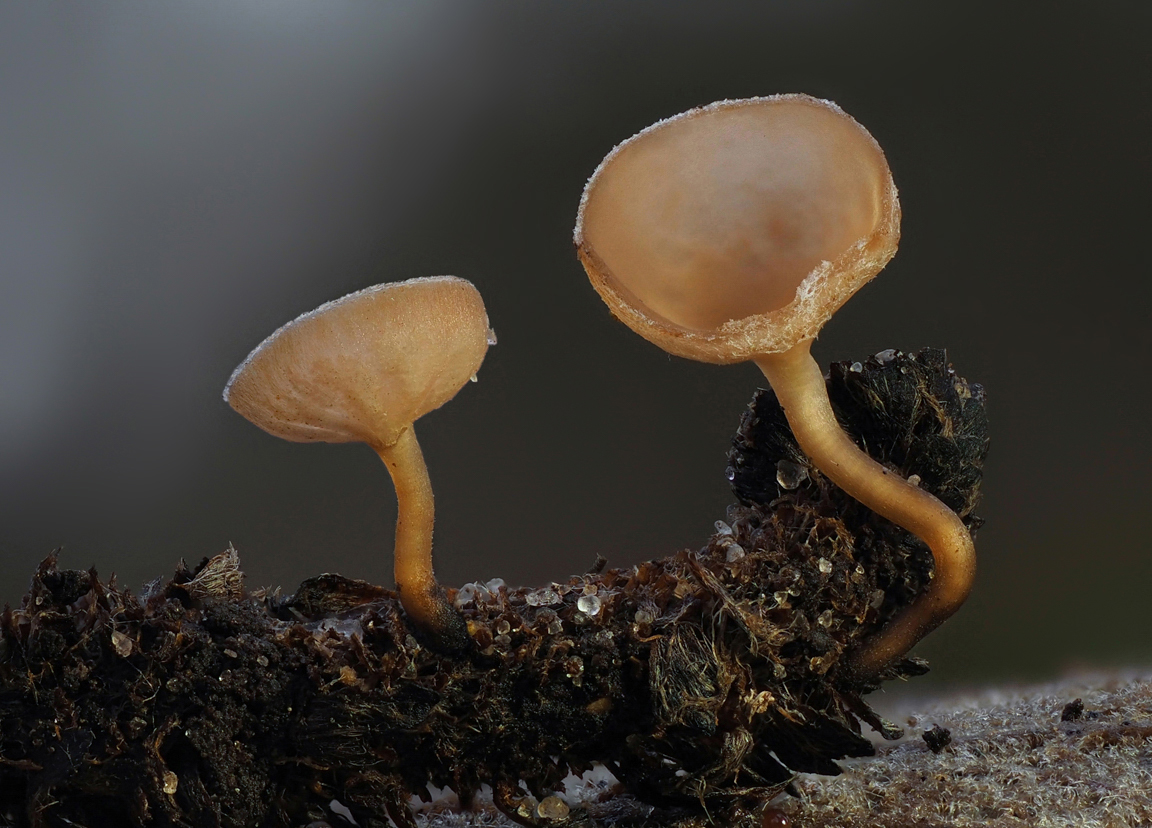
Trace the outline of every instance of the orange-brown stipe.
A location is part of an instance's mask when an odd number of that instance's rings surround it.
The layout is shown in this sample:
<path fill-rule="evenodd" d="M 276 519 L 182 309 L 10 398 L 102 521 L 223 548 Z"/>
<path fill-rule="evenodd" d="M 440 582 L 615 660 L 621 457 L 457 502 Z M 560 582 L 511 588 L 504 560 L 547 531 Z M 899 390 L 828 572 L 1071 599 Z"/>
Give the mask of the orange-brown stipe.
<path fill-rule="evenodd" d="M 720 102 L 655 124 L 611 151 L 586 185 L 574 239 L 590 280 L 615 315 L 644 337 L 673 354 L 713 363 L 756 362 L 776 391 L 800 446 L 819 469 L 854 498 L 926 541 L 934 556 L 937 574 L 928 589 L 879 633 L 849 656 L 848 669 L 862 679 L 871 679 L 955 611 L 967 596 L 974 574 L 974 552 L 969 535 L 958 517 L 932 496 L 894 476 L 860 450 L 841 430 L 831 410 L 820 370 L 809 353 L 812 340 L 835 311 L 893 257 L 899 237 L 899 201 L 883 152 L 866 130 L 833 104 L 802 95 Z"/>
<path fill-rule="evenodd" d="M 394 481 L 398 504 L 395 551 L 395 578 L 404 610 L 430 643 L 445 649 L 458 649 L 467 643 L 466 627 L 437 584 L 432 567 L 433 495 L 427 469 L 414 430 L 415 419 L 449 401 L 477 371 L 493 338 L 480 294 L 468 281 L 452 277 L 435 277 L 375 286 L 327 304 L 294 320 L 272 334 L 236 369 L 225 390 L 224 399 L 243 416 L 275 436 L 298 442 L 365 442 L 383 459 Z"/>

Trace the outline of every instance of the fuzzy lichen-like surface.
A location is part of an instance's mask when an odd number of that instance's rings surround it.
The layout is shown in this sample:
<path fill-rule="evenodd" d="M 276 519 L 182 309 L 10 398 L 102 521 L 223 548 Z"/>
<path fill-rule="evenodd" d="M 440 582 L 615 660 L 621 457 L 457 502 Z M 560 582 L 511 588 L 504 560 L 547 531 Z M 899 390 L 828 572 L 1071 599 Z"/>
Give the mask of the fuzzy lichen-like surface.
<path fill-rule="evenodd" d="M 878 756 L 863 762 L 851 762 L 845 774 L 834 780 L 805 777 L 796 783 L 801 798 L 791 810 L 797 828 L 1106 828 L 1128 828 L 1152 824 L 1152 676 L 1089 677 L 1017 692 L 1003 691 L 942 701 L 908 717 L 909 731 L 903 742 L 881 748 Z M 950 743 L 935 754 L 920 736 L 936 725 L 951 731 Z M 1080 716 L 1064 716 L 1064 709 L 1082 706 Z"/>
<path fill-rule="evenodd" d="M 40 567 L 22 604 L 0 616 L 0 819 L 18 828 L 199 826 L 289 828 L 350 813 L 361 826 L 412 825 L 408 796 L 450 786 L 465 804 L 487 783 L 503 811 L 525 821 L 573 828 L 593 822 L 653 826 L 716 815 L 736 824 L 754 823 L 757 808 L 788 788 L 797 773 L 839 774 L 838 759 L 872 755 L 874 744 L 861 735 L 861 720 L 893 738 L 898 732 L 872 712 L 862 698 L 871 688 L 839 673 L 841 659 L 916 595 L 932 573 L 930 553 L 913 537 L 855 503 L 813 469 L 806 469 L 771 392 L 761 392 L 745 415 L 729 459 L 729 475 L 741 500 L 703 547 L 624 569 L 594 570 L 539 589 L 472 584 L 452 595 L 473 640 L 467 653 L 445 654 L 420 645 L 391 590 L 329 574 L 307 580 L 292 596 L 245 592 L 236 554 L 231 550 L 133 594 L 88 572 L 59 569 L 51 557 Z M 954 505 L 971 527 L 986 440 L 982 393 L 953 373 L 940 350 L 911 355 L 891 354 L 831 370 L 828 391 L 847 428 L 884 464 Z M 574 810 L 561 818 L 534 814 L 573 774 L 598 764 L 608 767 L 642 810 Z M 922 673 L 923 664 L 906 659 L 889 676 Z"/>

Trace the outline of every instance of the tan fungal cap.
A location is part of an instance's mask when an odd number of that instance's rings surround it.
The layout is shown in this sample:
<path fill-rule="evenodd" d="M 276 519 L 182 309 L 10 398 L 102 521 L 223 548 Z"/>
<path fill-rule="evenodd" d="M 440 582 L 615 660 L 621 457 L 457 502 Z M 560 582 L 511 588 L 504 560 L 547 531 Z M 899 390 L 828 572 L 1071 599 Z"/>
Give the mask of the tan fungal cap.
<path fill-rule="evenodd" d="M 273 435 L 296 442 L 364 442 L 378 448 L 394 445 L 401 433 L 419 417 L 449 401 L 478 370 L 493 338 L 480 294 L 470 282 L 448 275 L 377 285 L 328 303 L 281 327 L 256 348 L 234 372 L 224 391 L 224 398 L 238 413 Z"/>
<path fill-rule="evenodd" d="M 718 102 L 663 120 L 614 148 L 589 180 L 582 199 L 573 240 L 591 281 L 613 313 L 635 331 L 671 353 L 703 361 L 725 363 L 745 361 L 756 355 L 782 352 L 814 337 L 835 311 L 889 261 L 897 248 L 900 215 L 897 194 L 883 152 L 869 133 L 835 104 L 801 94 Z"/>

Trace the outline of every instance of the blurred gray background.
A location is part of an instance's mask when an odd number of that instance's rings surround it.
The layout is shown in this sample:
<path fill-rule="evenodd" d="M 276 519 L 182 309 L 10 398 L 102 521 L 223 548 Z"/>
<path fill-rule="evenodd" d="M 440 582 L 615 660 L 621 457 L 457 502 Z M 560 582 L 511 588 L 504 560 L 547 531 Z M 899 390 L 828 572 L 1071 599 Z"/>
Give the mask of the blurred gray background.
<path fill-rule="evenodd" d="M 491 577 L 534 584 L 584 570 L 600 553 L 619 566 L 701 544 L 731 499 L 724 477 L 725 451 L 742 409 L 762 379 L 754 367 L 699 365 L 667 356 L 609 318 L 571 250 L 571 227 L 584 181 L 612 145 L 659 118 L 715 100 L 798 90 L 837 101 L 875 135 L 888 154 L 904 206 L 903 247 L 890 267 L 837 315 L 814 349 L 819 361 L 858 359 L 887 347 L 946 346 L 960 374 L 987 385 L 995 440 L 987 468 L 979 582 L 967 607 L 917 649 L 934 663 L 931 683 L 1042 678 L 1072 667 L 1152 662 L 1148 470 L 1152 459 L 1149 225 L 1152 184 L 1152 3 L 939 2 L 539 3 L 229 2 L 0 4 L 0 601 L 17 603 L 38 560 L 60 545 L 64 567 L 95 567 L 131 586 L 236 544 L 252 586 L 295 584 L 323 570 L 390 584 L 394 499 L 386 470 L 367 447 L 281 443 L 238 417 L 219 398 L 231 370 L 272 329 L 322 302 L 373 283 L 447 272 L 471 279 L 482 291 L 499 338 L 475 384 L 418 424 L 438 499 L 437 570 L 446 585 Z"/>

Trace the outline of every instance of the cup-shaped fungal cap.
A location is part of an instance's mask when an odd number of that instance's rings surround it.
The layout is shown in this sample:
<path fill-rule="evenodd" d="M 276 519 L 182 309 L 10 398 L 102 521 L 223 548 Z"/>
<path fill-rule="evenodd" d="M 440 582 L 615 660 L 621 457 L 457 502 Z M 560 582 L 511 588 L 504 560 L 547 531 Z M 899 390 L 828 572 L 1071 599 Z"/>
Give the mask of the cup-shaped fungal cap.
<path fill-rule="evenodd" d="M 834 312 L 888 262 L 897 248 L 900 215 L 897 194 L 882 150 L 865 129 L 831 102 L 796 94 L 716 103 L 658 122 L 612 150 L 585 187 L 574 236 L 578 252 L 592 283 L 614 314 L 633 330 L 671 353 L 703 361 L 727 364 L 785 350 L 814 337 Z"/>
<path fill-rule="evenodd" d="M 481 296 L 471 282 L 448 275 L 377 285 L 320 306 L 278 329 L 255 349 L 235 371 L 224 390 L 224 399 L 240 414 L 273 435 L 295 442 L 364 442 L 378 448 L 391 446 L 417 418 L 449 401 L 479 369 L 492 336 Z"/>

